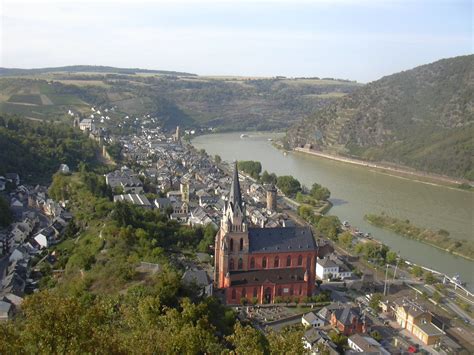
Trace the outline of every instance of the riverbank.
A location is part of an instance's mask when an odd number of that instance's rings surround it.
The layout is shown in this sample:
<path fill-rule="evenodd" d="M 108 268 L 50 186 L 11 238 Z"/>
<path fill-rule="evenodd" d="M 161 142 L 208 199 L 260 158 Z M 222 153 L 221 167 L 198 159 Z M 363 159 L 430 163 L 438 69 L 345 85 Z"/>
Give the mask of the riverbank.
<path fill-rule="evenodd" d="M 295 152 L 299 152 L 337 161 L 350 164 L 366 167 L 391 176 L 402 178 L 436 186 L 442 186 L 454 189 L 460 189 L 461 185 L 469 184 L 470 182 L 466 180 L 452 178 L 447 176 L 426 173 L 406 168 L 398 167 L 380 163 L 373 163 L 361 160 L 334 155 L 306 148 L 297 147 L 293 149 Z M 466 190 L 473 190 L 472 188 Z"/>
<path fill-rule="evenodd" d="M 449 237 L 449 232 L 444 230 L 440 230 L 437 232 L 412 225 L 408 220 L 402 220 L 384 215 L 367 214 L 363 218 L 371 224 L 377 227 L 387 229 L 403 237 L 416 240 L 436 248 L 471 261 L 474 261 L 474 242 L 463 240 L 456 240 Z"/>

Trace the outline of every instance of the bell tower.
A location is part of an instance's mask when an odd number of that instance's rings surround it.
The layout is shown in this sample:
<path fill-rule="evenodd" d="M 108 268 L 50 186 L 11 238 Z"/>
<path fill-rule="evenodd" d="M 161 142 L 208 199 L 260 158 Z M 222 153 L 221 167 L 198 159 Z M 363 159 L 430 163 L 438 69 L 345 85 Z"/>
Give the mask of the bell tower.
<path fill-rule="evenodd" d="M 245 217 L 245 211 L 242 199 L 237 164 L 235 163 L 234 168 L 234 172 L 228 200 L 224 207 L 220 228 L 216 236 L 215 245 L 215 259 L 214 280 L 218 288 L 224 288 L 226 283 L 226 276 L 230 271 L 239 269 L 246 269 L 247 267 L 244 262 L 247 258 L 243 257 L 248 253 L 249 248 L 248 227 Z M 238 262 L 242 258 L 242 265 Z"/>

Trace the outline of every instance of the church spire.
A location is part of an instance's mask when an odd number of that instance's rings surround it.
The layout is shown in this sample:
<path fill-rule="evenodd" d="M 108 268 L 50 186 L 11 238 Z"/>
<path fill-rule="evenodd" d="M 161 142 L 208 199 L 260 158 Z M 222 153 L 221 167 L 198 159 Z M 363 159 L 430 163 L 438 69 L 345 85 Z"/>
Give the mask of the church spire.
<path fill-rule="evenodd" d="M 234 212 L 237 205 L 241 212 L 243 210 L 241 193 L 239 179 L 237 163 L 237 160 L 234 164 L 234 172 L 233 179 L 229 196 L 229 202 L 231 205 Z"/>

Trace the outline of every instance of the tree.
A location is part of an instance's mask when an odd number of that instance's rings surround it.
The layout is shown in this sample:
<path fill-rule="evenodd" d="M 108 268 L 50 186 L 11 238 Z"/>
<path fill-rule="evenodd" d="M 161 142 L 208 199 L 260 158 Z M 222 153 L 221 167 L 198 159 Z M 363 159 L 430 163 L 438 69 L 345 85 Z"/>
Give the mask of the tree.
<path fill-rule="evenodd" d="M 277 179 L 277 186 L 285 195 L 290 196 L 294 196 L 297 192 L 301 190 L 301 185 L 299 181 L 293 177 L 291 176 L 279 176 Z"/>
<path fill-rule="evenodd" d="M 420 266 L 416 265 L 412 268 L 411 272 L 415 277 L 419 277 L 422 276 L 423 272 L 423 270 Z"/>
<path fill-rule="evenodd" d="M 303 204 L 298 207 L 297 212 L 299 216 L 308 221 L 311 221 L 314 216 L 313 208 L 312 207 L 308 205 Z"/>
<path fill-rule="evenodd" d="M 238 164 L 238 169 L 250 175 L 253 179 L 258 179 L 262 170 L 262 167 L 260 162 L 256 161 L 239 161 Z"/>
<path fill-rule="evenodd" d="M 436 278 L 434 276 L 432 272 L 425 272 L 424 277 L 426 283 L 432 285 L 430 284 L 434 284 L 436 282 Z"/>
<path fill-rule="evenodd" d="M 348 249 L 352 246 L 352 242 L 353 238 L 350 232 L 346 231 L 345 232 L 339 235 L 338 240 L 341 245 L 345 248 Z"/>
<path fill-rule="evenodd" d="M 318 279 L 317 278 L 316 283 L 319 290 L 321 286 L 321 284 L 324 282 L 322 280 Z"/>
<path fill-rule="evenodd" d="M 323 187 L 320 185 L 316 183 L 314 183 L 311 188 L 310 193 L 313 198 L 317 200 L 325 200 L 329 199 L 330 195 L 330 191 L 325 187 Z"/>
<path fill-rule="evenodd" d="M 382 294 L 378 293 L 376 293 L 372 295 L 369 302 L 369 307 L 373 309 L 374 311 L 378 311 L 378 310 L 380 306 L 380 302 L 382 299 Z"/>
<path fill-rule="evenodd" d="M 261 183 L 266 184 L 274 184 L 274 186 L 277 182 L 277 177 L 275 173 L 272 173 L 270 174 L 265 170 L 262 174 L 260 178 Z"/>
<path fill-rule="evenodd" d="M 337 232 L 340 225 L 341 224 L 337 216 L 325 216 L 321 217 L 317 224 L 317 228 L 322 234 L 331 239 L 334 240 L 337 238 Z"/>
<path fill-rule="evenodd" d="M 243 326 L 238 322 L 234 325 L 234 330 L 233 334 L 225 338 L 233 345 L 236 354 L 248 355 L 261 354 L 266 353 L 268 348 L 268 344 L 263 334 L 254 328 L 250 326 Z"/>
<path fill-rule="evenodd" d="M 220 164 L 222 161 L 221 157 L 220 156 L 216 154 L 214 158 L 214 159 L 216 163 L 216 164 Z"/>
<path fill-rule="evenodd" d="M 398 256 L 396 252 L 392 251 L 388 251 L 386 255 L 386 262 L 390 264 L 395 264 L 398 258 Z"/>
<path fill-rule="evenodd" d="M 435 291 L 432 298 L 433 298 L 433 299 L 436 303 L 440 303 L 442 299 L 442 295 L 437 291 Z"/>
<path fill-rule="evenodd" d="M 306 351 L 301 340 L 303 336 L 303 329 L 286 327 L 279 332 L 270 331 L 267 337 L 269 345 L 270 354 L 306 354 Z"/>
<path fill-rule="evenodd" d="M 370 334 L 372 338 L 379 342 L 382 340 L 382 335 L 376 330 L 375 330 L 370 333 Z"/>

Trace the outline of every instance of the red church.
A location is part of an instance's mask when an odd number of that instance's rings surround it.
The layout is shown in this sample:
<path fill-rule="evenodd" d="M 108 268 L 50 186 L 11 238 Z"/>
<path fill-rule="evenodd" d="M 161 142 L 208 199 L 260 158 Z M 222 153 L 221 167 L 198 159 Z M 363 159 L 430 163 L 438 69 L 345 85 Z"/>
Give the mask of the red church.
<path fill-rule="evenodd" d="M 274 303 L 277 297 L 296 299 L 302 300 L 303 297 L 312 295 L 315 282 L 315 267 L 318 247 L 309 227 L 253 228 L 248 226 L 242 201 L 237 166 L 236 164 L 229 198 L 224 208 L 220 229 L 216 236 L 215 245 L 215 264 L 214 277 L 215 287 L 224 290 L 227 304 L 240 304 L 243 298 L 249 301 L 256 298 L 259 303 Z"/>

